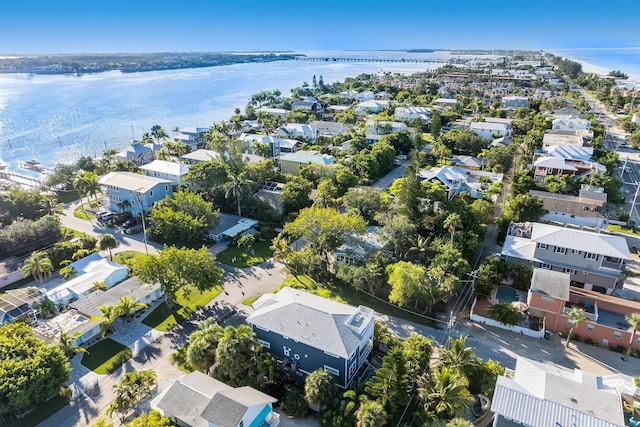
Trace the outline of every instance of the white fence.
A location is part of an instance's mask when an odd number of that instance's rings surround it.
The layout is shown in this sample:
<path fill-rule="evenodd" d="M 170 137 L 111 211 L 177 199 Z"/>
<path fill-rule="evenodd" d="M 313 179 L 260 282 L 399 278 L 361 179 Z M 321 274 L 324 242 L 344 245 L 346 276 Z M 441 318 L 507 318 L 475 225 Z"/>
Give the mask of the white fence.
<path fill-rule="evenodd" d="M 511 331 L 522 335 L 526 335 L 535 338 L 544 338 L 544 330 L 536 331 L 526 327 L 511 325 L 506 325 L 495 320 L 478 315 L 473 312 L 477 300 L 472 304 L 470 319 L 475 322 Z"/>

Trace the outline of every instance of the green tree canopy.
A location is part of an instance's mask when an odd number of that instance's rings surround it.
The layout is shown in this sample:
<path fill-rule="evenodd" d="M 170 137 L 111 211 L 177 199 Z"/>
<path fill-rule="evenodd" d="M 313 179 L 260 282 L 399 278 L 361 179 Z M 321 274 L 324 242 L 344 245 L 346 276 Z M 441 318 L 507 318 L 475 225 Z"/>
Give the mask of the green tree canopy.
<path fill-rule="evenodd" d="M 301 209 L 311 206 L 312 203 L 310 197 L 312 186 L 311 182 L 300 176 L 288 175 L 287 180 L 279 197 L 283 204 L 283 210 L 285 214 L 299 211 Z"/>
<path fill-rule="evenodd" d="M 30 326 L 20 322 L 11 324 L 0 326 L 0 388 L 2 397 L 0 401 L 0 416 L 4 416 L 23 412 L 32 408 L 55 395 L 70 375 L 70 367 L 67 359 L 62 349 L 58 345 L 48 344 L 36 337 Z"/>
<path fill-rule="evenodd" d="M 428 280 L 425 267 L 404 261 L 400 261 L 387 267 L 387 272 L 389 277 L 388 281 L 391 288 L 389 296 L 390 301 L 404 307 L 413 303 L 415 309 L 424 296 L 425 286 Z"/>
<path fill-rule="evenodd" d="M 167 305 L 171 306 L 179 290 L 187 294 L 193 289 L 201 291 L 208 290 L 221 285 L 223 270 L 216 265 L 215 257 L 204 246 L 200 250 L 168 246 L 157 255 L 149 255 L 141 261 L 135 273 L 142 282 L 149 283 L 159 283 L 166 296 Z"/>
<path fill-rule="evenodd" d="M 309 404 L 318 406 L 321 409 L 326 408 L 333 400 L 337 394 L 337 390 L 333 375 L 323 369 L 317 369 L 307 376 L 304 387 L 305 394 L 305 398 Z"/>

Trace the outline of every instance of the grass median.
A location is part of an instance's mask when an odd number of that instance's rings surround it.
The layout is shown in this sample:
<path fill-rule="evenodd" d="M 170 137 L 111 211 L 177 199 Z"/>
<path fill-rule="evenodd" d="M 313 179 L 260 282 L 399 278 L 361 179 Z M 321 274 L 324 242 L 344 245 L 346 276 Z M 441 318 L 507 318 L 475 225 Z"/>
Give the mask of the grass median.
<path fill-rule="evenodd" d="M 155 308 L 149 315 L 142 320 L 142 323 L 155 329 L 162 332 L 167 332 L 197 311 L 213 299 L 222 292 L 222 287 L 216 287 L 212 289 L 202 292 L 192 288 L 186 295 L 183 291 L 179 291 L 172 307 L 170 309 L 164 302 Z"/>
<path fill-rule="evenodd" d="M 106 375 L 111 373 L 121 366 L 125 362 L 132 357 L 132 350 L 129 348 L 109 338 L 106 338 L 86 349 L 89 352 L 84 354 L 81 362 L 84 366 L 98 374 Z"/>

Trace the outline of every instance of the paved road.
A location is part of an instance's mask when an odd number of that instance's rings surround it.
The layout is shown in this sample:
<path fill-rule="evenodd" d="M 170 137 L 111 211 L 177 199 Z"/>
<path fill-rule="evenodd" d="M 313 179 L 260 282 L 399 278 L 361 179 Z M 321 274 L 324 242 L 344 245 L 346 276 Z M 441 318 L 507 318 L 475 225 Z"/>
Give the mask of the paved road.
<path fill-rule="evenodd" d="M 384 190 L 389 188 L 395 180 L 403 176 L 408 165 L 411 160 L 409 159 L 397 166 L 391 171 L 371 186 L 371 187 L 380 189 Z"/>

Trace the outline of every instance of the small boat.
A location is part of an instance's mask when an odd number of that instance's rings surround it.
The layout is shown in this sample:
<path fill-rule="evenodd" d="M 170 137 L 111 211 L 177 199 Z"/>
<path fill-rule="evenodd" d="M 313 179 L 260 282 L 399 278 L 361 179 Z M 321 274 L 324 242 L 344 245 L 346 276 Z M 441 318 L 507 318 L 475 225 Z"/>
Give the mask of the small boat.
<path fill-rule="evenodd" d="M 31 159 L 24 162 L 20 163 L 20 167 L 27 169 L 38 171 L 42 171 L 45 169 L 41 165 L 39 160 L 35 159 Z"/>

